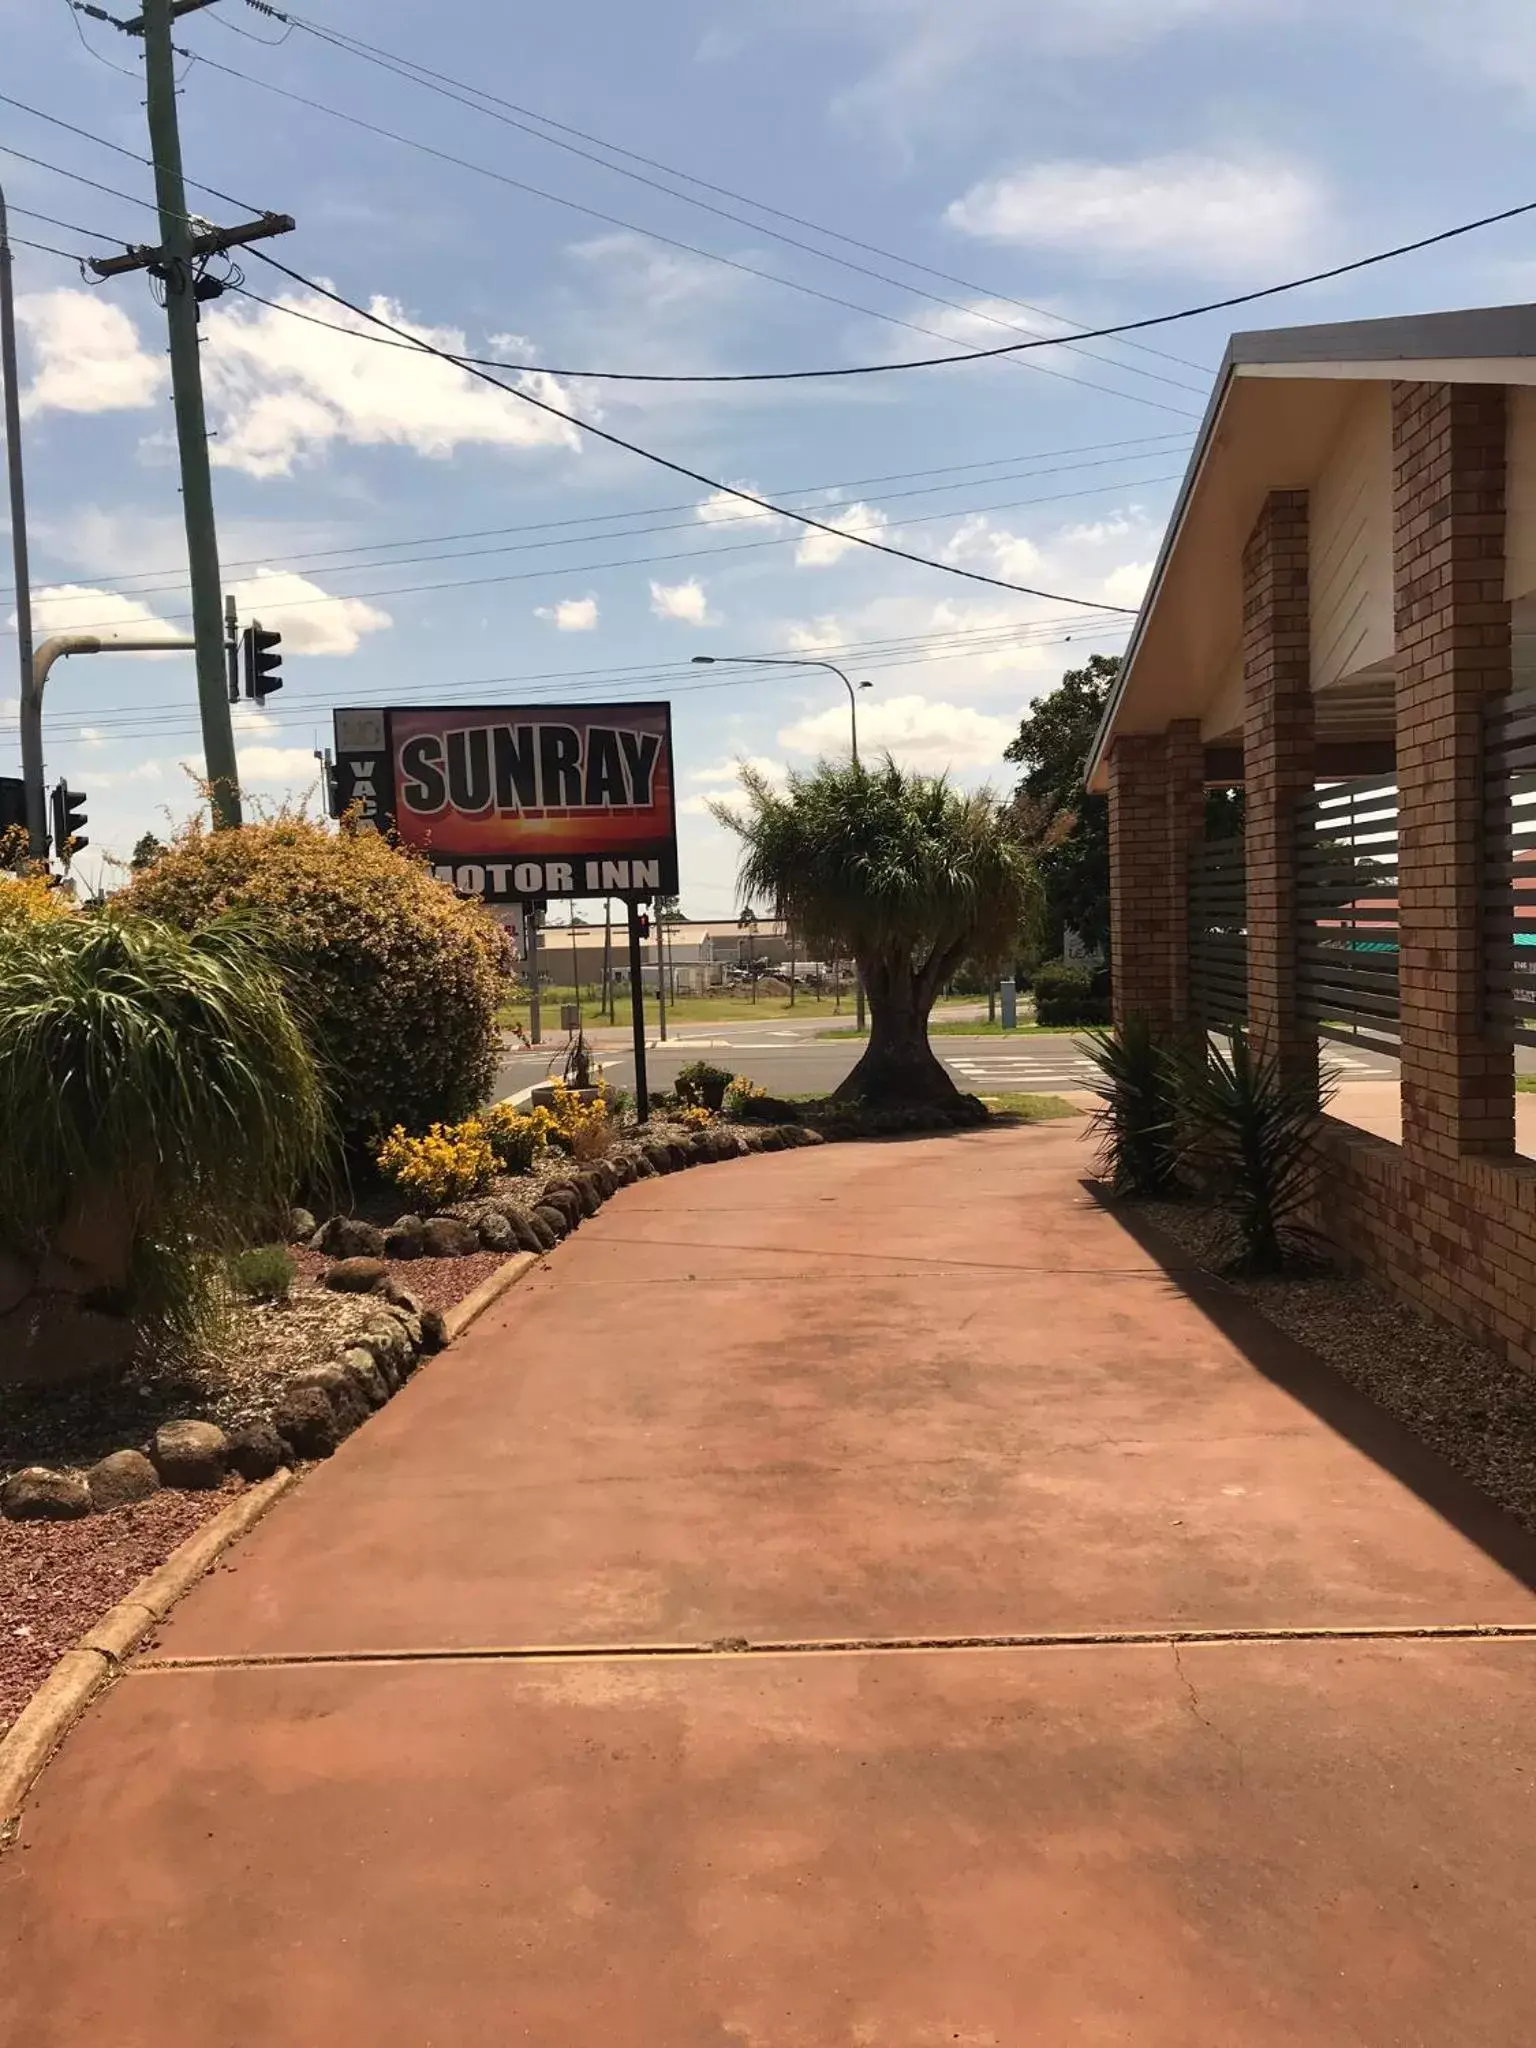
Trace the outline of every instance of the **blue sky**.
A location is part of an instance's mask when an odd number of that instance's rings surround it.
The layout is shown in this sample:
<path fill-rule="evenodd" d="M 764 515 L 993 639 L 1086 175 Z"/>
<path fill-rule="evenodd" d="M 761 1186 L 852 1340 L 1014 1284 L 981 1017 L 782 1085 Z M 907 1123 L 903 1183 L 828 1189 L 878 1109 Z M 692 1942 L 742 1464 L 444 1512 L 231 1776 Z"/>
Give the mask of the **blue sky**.
<path fill-rule="evenodd" d="M 715 371 L 883 361 L 1153 313 L 1292 276 L 1530 197 L 1536 18 L 1513 0 L 1080 0 L 1058 9 L 1005 0 L 670 0 L 642 9 L 596 0 L 580 16 L 470 1 L 318 0 L 294 11 L 541 115 L 468 104 L 227 0 L 178 25 L 187 175 L 299 222 L 273 253 L 452 348 L 568 370 Z M 846 745 L 847 699 L 829 674 L 694 670 L 690 656 L 823 651 L 875 686 L 860 699 L 864 748 L 1006 788 L 1001 750 L 1028 701 L 1088 651 L 1123 645 L 1123 625 L 872 555 L 708 494 L 444 367 L 293 319 L 292 309 L 346 318 L 250 258 L 244 281 L 288 313 L 230 294 L 205 311 L 205 361 L 226 586 L 285 637 L 287 688 L 239 735 L 248 785 L 269 800 L 308 789 L 333 705 L 433 699 L 516 703 L 531 690 L 667 694 L 675 704 L 686 906 L 719 915 L 734 903 L 732 848 L 704 809 L 746 757 L 782 771 Z M 1524 221 L 1236 316 L 1208 316 L 1123 344 L 846 382 L 669 388 L 533 379 L 527 387 L 693 468 L 951 563 L 1113 605 L 1137 602 L 1227 330 L 1528 297 L 1534 229 Z M 141 277 L 86 288 L 68 261 L 18 249 L 34 592 L 41 627 L 181 625 L 187 600 L 161 318 Z M 0 155 L 15 234 L 75 252 L 153 237 L 149 172 L 100 144 L 146 151 L 135 44 L 55 0 L 0 0 L 7 89 L 101 138 L 93 142 L 0 104 L 0 141 L 109 186 L 120 198 Z M 89 793 L 87 874 L 190 807 L 198 741 L 190 660 L 110 655 L 60 665 L 50 687 L 47 767 Z M 697 184 L 682 187 L 735 220 L 554 145 L 550 121 L 656 161 L 623 168 L 676 188 L 678 171 L 815 224 L 808 228 Z M 0 772 L 15 773 L 13 632 L 0 639 Z M 193 206 L 225 221 L 239 210 L 201 193 Z"/>

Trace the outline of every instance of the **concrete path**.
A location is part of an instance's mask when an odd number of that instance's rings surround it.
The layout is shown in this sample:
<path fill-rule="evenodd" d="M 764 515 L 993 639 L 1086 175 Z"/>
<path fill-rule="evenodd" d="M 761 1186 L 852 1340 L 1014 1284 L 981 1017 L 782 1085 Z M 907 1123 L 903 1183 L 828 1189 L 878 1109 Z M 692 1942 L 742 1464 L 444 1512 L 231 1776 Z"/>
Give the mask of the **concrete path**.
<path fill-rule="evenodd" d="M 0 2038 L 50 2048 L 109 2038 L 121 2048 L 501 2048 L 1053 2048 L 1060 2043 L 1156 2048 L 1504 2048 L 1530 2037 L 1536 1978 L 1528 1905 L 1536 1889 L 1536 1550 L 1396 1430 L 1210 1283 L 1170 1272 L 1086 1192 L 1076 1126 L 768 1156 L 629 1189 L 292 1495 L 185 1605 L 49 1768 L 0 1877 Z"/>

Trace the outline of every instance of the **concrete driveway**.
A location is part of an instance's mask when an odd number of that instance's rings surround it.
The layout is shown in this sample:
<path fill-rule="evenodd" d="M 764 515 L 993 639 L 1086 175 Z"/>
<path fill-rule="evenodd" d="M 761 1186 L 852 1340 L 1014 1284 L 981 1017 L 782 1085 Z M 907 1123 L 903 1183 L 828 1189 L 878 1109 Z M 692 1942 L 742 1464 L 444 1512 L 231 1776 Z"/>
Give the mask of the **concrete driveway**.
<path fill-rule="evenodd" d="M 107 2036 L 125 2048 L 536 2043 L 621 2048 L 1024 2048 L 1123 2043 L 1139 2048 L 1504 2048 L 1529 2037 L 1536 1978 L 1527 1912 L 1536 1884 L 1536 1548 L 1396 1429 L 1213 1284 L 1168 1269 L 1088 1193 L 1074 1125 L 774 1155 L 630 1188 L 309 1478 L 186 1604 L 49 1767 L 0 1876 L 0 2036 L 51 2048 Z"/>

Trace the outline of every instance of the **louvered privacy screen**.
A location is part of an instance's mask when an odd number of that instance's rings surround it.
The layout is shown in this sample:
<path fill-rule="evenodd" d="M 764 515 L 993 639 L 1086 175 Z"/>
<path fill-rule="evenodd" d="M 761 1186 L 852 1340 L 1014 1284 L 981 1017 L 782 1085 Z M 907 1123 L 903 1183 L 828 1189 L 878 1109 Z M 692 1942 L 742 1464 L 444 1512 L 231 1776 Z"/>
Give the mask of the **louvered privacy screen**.
<path fill-rule="evenodd" d="M 1302 1014 L 1325 1037 L 1395 1049 L 1399 1040 L 1397 791 L 1394 783 L 1339 782 L 1318 788 L 1298 806 L 1298 989 Z"/>
<path fill-rule="evenodd" d="M 1483 937 L 1485 1015 L 1490 1028 L 1521 1043 L 1536 1044 L 1536 696 L 1499 699 L 1484 716 L 1485 757 Z"/>
<path fill-rule="evenodd" d="M 1241 833 L 1234 837 L 1202 841 L 1194 849 L 1190 873 L 1190 965 L 1192 1006 L 1199 1021 L 1207 1030 L 1247 1020 L 1247 961 L 1245 847 Z"/>

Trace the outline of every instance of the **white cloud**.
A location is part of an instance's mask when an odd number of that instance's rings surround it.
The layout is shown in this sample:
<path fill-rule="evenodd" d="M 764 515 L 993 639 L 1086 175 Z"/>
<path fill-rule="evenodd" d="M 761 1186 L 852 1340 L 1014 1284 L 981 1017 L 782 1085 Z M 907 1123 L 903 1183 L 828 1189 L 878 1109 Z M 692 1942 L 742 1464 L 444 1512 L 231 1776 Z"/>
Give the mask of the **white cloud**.
<path fill-rule="evenodd" d="M 149 406 L 158 398 L 169 377 L 165 361 L 143 349 L 134 323 L 119 306 L 89 290 L 62 289 L 18 298 L 16 315 L 29 336 L 34 363 L 33 379 L 21 397 L 24 417 L 51 410 L 91 414 Z"/>
<path fill-rule="evenodd" d="M 241 784 L 275 784 L 301 792 L 317 780 L 320 768 L 311 749 L 256 745 L 236 748 Z"/>
<path fill-rule="evenodd" d="M 309 294 L 289 294 L 278 302 L 330 323 L 322 328 L 269 309 L 215 311 L 207 317 L 204 380 L 219 429 L 211 448 L 214 462 L 258 477 L 287 476 L 300 461 L 313 460 L 332 444 L 406 447 L 423 456 L 445 459 L 463 446 L 578 448 L 578 436 L 570 424 L 502 393 L 446 362 L 381 345 L 369 323 Z M 374 297 L 370 308 L 378 317 L 451 353 L 468 351 L 463 332 L 414 324 L 386 297 Z M 564 408 L 565 396 L 553 379 L 529 375 L 518 382 L 545 402 Z"/>
<path fill-rule="evenodd" d="M 739 793 L 741 770 L 745 767 L 756 771 L 773 787 L 782 788 L 787 780 L 787 768 L 783 762 L 769 756 L 752 755 L 719 762 L 689 773 L 688 781 L 708 785 L 708 789 L 688 796 L 679 803 L 679 815 L 704 816 L 711 815 L 710 803 Z"/>
<path fill-rule="evenodd" d="M 709 524 L 757 525 L 775 529 L 782 523 L 777 515 L 740 497 L 732 489 L 717 489 L 696 506 L 696 515 L 700 521 Z M 740 488 L 761 495 L 753 484 L 741 483 Z"/>
<path fill-rule="evenodd" d="M 1017 733 L 1017 719 L 989 715 L 964 705 L 930 699 L 915 693 L 892 698 L 875 697 L 859 700 L 860 753 L 867 757 L 888 752 L 903 766 L 929 772 L 985 766 L 1001 766 L 1002 750 Z M 779 731 L 778 742 L 790 752 L 805 755 L 842 754 L 849 746 L 849 721 L 846 706 L 835 706 L 804 717 Z"/>
<path fill-rule="evenodd" d="M 116 592 L 87 585 L 48 585 L 32 593 L 34 635 L 37 640 L 64 633 L 92 633 L 111 643 L 151 636 L 191 636 L 187 622 L 160 619 L 146 603 Z M 175 658 L 171 655 L 148 654 L 142 659 Z M 14 612 L 9 623 L 14 626 Z"/>
<path fill-rule="evenodd" d="M 886 516 L 877 508 L 860 502 L 836 512 L 818 510 L 817 515 L 827 525 L 839 529 L 838 534 L 810 528 L 805 529 L 795 553 L 796 566 L 821 567 L 833 565 L 854 549 L 856 542 L 840 535 L 856 533 L 872 539 L 880 539 L 889 525 Z"/>
<path fill-rule="evenodd" d="M 1154 264 L 1210 274 L 1242 274 L 1299 259 L 1311 251 L 1326 221 L 1325 193 L 1319 180 L 1303 166 L 1259 159 L 1180 153 L 1126 164 L 1065 160 L 1024 166 L 978 184 L 947 209 L 947 222 L 969 235 L 1135 266 Z"/>
<path fill-rule="evenodd" d="M 103 771 L 93 768 L 90 772 L 90 787 L 93 792 L 99 789 L 133 786 L 144 783 L 159 781 L 166 772 L 166 763 L 155 759 L 146 759 L 129 768 L 112 771 Z"/>
<path fill-rule="evenodd" d="M 304 655 L 349 655 L 356 651 L 364 636 L 387 628 L 393 623 L 387 613 L 361 600 L 325 593 L 321 586 L 298 574 L 259 567 L 253 576 L 232 585 L 242 622 L 257 620 L 266 628 L 278 630 L 283 636 L 283 652 Z"/>
<path fill-rule="evenodd" d="M 276 731 L 278 724 L 277 718 L 249 700 L 242 699 L 240 703 L 232 707 L 232 724 L 236 732 L 261 733 Z"/>
<path fill-rule="evenodd" d="M 671 586 L 652 581 L 650 585 L 652 614 L 658 618 L 698 627 L 716 623 L 714 615 L 710 612 L 706 593 L 696 578 Z"/>
<path fill-rule="evenodd" d="M 560 600 L 552 606 L 535 608 L 535 617 L 553 623 L 559 632 L 578 632 L 593 630 L 598 623 L 599 609 L 596 597 L 588 596 L 583 598 Z"/>

